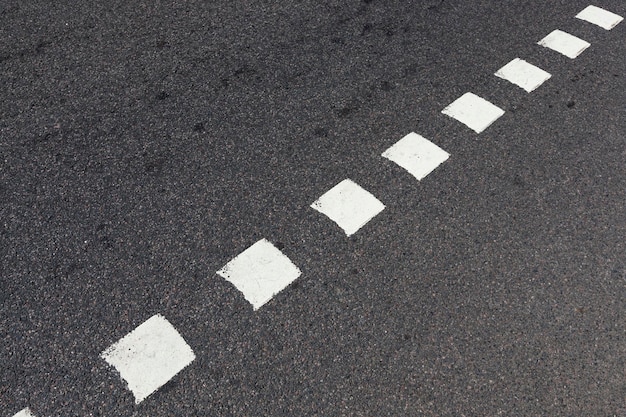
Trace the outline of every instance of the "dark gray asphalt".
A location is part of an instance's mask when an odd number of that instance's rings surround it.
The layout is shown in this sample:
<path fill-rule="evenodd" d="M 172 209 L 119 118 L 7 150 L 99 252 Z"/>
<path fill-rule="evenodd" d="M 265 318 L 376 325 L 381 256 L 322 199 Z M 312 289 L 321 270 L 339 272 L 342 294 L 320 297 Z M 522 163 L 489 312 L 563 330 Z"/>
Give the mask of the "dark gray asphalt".
<path fill-rule="evenodd" d="M 27 406 L 38 416 L 626 416 L 626 141 L 625 22 L 609 32 L 573 17 L 590 3 L 583 1 L 342 1 L 304 2 L 164 0 L 95 2 L 2 0 L 0 14 L 0 416 L 11 416 Z M 162 313 L 180 332 L 198 356 L 191 366 L 138 406 L 114 370 L 98 357 L 101 352 L 155 313 Z M 277 243 L 304 274 L 257 312 L 215 271 L 261 237 Z M 345 177 L 353 179 L 386 203 L 387 209 L 350 238 L 308 205 Z M 451 158 L 420 183 L 379 154 L 413 130 L 450 152 Z M 507 113 L 479 136 L 439 111 L 469 90 L 503 108 Z M 491 74 L 517 56 L 551 72 L 553 77 L 531 95 Z M 593 45 L 574 61 L 535 44 L 555 28 L 588 40 Z M 617 0 L 593 3 L 626 17 L 626 4 Z"/>

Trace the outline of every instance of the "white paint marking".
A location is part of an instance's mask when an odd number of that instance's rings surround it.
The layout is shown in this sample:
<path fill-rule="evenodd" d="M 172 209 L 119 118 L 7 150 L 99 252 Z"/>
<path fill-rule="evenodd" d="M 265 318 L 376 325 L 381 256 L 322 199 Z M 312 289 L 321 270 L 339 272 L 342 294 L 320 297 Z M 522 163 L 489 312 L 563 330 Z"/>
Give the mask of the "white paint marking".
<path fill-rule="evenodd" d="M 529 93 L 533 91 L 551 77 L 551 74 L 519 58 L 516 58 L 498 70 L 495 74 L 496 76 L 506 80 L 520 87 Z"/>
<path fill-rule="evenodd" d="M 442 112 L 464 124 L 479 134 L 494 122 L 506 112 L 484 99 L 478 96 L 468 92 L 446 107 Z"/>
<path fill-rule="evenodd" d="M 382 211 L 385 207 L 379 200 L 370 193 L 347 178 L 328 191 L 310 206 L 317 211 L 325 215 L 338 224 L 342 228 L 348 237 L 355 233 L 374 217 Z"/>
<path fill-rule="evenodd" d="M 261 239 L 230 261 L 221 269 L 217 273 L 235 286 L 238 290 L 242 292 L 246 300 L 252 304 L 254 310 L 258 309 L 269 301 L 278 293 L 301 275 L 301 271 L 278 249 L 265 239 Z"/>
<path fill-rule="evenodd" d="M 14 417 L 34 417 L 34 413 L 33 415 L 29 408 L 25 408 L 13 416 Z"/>
<path fill-rule="evenodd" d="M 150 318 L 109 348 L 102 352 L 101 357 L 118 371 L 134 395 L 136 404 L 138 404 L 166 383 L 195 359 L 195 354 L 178 332 L 163 316 L 157 314 Z"/>
<path fill-rule="evenodd" d="M 576 15 L 576 18 L 586 21 L 601 27 L 607 30 L 611 30 L 613 28 L 623 20 L 623 17 L 611 12 L 601 8 L 591 5 L 590 5 Z"/>
<path fill-rule="evenodd" d="M 553 50 L 573 59 L 580 55 L 583 51 L 589 47 L 591 44 L 583 40 L 568 33 L 559 30 L 555 30 L 537 43 L 540 45 Z"/>
<path fill-rule="evenodd" d="M 439 147 L 420 135 L 412 132 L 401 139 L 383 153 L 382 156 L 394 162 L 406 170 L 418 180 L 422 179 L 426 176 L 442 163 L 448 159 L 450 155 Z"/>

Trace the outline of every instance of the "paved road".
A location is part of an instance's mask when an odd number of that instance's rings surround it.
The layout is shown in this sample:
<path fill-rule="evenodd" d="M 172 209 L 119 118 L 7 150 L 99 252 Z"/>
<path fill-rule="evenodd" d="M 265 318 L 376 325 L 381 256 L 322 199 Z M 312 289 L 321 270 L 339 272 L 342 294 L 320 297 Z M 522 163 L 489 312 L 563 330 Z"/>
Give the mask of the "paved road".
<path fill-rule="evenodd" d="M 0 402 L 0 415 L 11 416 L 28 407 L 34 416 L 500 416 L 626 416 L 626 220 L 625 23 L 608 30 L 573 17 L 590 4 L 582 1 L 364 1 L 296 2 L 222 1 L 54 2 L 5 0 L 0 6 Z M 164 320 L 193 352 L 193 361 L 141 402 L 101 354 L 153 316 Z M 294 282 L 256 310 L 236 287 L 216 272 L 260 239 L 266 239 L 302 273 Z M 386 207 L 349 238 L 339 225 L 309 206 L 345 178 L 353 180 Z M 413 131 L 451 155 L 421 181 L 380 154 Z M 505 114 L 479 134 L 441 111 L 468 91 L 503 109 Z M 553 75 L 532 94 L 492 74 L 518 56 Z M 574 60 L 536 43 L 557 28 L 592 44 Z M 625 17 L 626 4 L 608 0 L 594 4 Z"/>

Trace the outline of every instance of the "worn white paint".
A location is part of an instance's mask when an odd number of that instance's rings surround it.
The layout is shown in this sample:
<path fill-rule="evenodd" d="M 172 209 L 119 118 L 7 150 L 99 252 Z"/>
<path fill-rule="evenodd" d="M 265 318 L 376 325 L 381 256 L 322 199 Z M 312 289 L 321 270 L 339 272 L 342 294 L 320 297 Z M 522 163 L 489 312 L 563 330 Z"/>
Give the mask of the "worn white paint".
<path fill-rule="evenodd" d="M 238 290 L 242 292 L 246 300 L 252 304 L 254 310 L 258 309 L 269 301 L 278 293 L 301 275 L 301 271 L 293 264 L 289 258 L 267 240 L 261 239 L 230 261 L 221 269 L 217 273 L 235 286 Z"/>
<path fill-rule="evenodd" d="M 417 133 L 412 132 L 405 136 L 384 152 L 382 156 L 394 162 L 406 170 L 418 180 L 422 179 L 426 176 L 442 163 L 448 159 L 450 155 L 442 149 Z"/>
<path fill-rule="evenodd" d="M 503 110 L 484 99 L 472 93 L 468 92 L 446 107 L 442 112 L 464 124 L 477 133 L 481 133 L 483 131 L 505 113 Z"/>
<path fill-rule="evenodd" d="M 13 416 L 14 417 L 34 417 L 34 413 L 33 415 L 29 408 L 25 408 Z"/>
<path fill-rule="evenodd" d="M 553 50 L 573 59 L 580 55 L 583 51 L 589 47 L 590 43 L 568 33 L 559 30 L 555 30 L 537 43 L 540 45 Z"/>
<path fill-rule="evenodd" d="M 311 205 L 312 208 L 325 215 L 338 224 L 341 229 L 349 236 L 355 233 L 368 222 L 385 208 L 384 204 L 380 202 L 377 198 L 351 180 L 347 179 L 341 182 L 328 191 Z"/>
<path fill-rule="evenodd" d="M 532 92 L 552 76 L 551 74 L 519 58 L 515 58 L 496 72 L 495 75 L 500 78 L 504 79 L 520 87 L 528 92 Z"/>
<path fill-rule="evenodd" d="M 118 371 L 135 397 L 135 403 L 139 403 L 166 383 L 195 359 L 195 354 L 178 332 L 163 316 L 156 314 L 102 353 L 101 357 Z"/>
<path fill-rule="evenodd" d="M 601 8 L 591 5 L 590 5 L 576 15 L 576 18 L 586 21 L 601 27 L 607 30 L 611 30 L 613 28 L 623 20 L 622 16 L 616 14 Z"/>

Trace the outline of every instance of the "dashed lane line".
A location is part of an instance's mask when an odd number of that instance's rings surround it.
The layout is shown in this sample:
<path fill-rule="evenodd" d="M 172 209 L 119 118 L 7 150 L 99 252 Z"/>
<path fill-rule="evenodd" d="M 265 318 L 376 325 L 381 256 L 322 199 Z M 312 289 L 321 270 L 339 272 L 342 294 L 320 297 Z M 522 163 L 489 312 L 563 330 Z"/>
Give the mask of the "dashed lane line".
<path fill-rule="evenodd" d="M 347 236 L 353 235 L 373 218 L 385 209 L 385 205 L 381 202 L 369 192 L 361 187 L 353 181 L 349 179 L 345 179 L 325 193 L 319 199 L 312 203 L 310 207 L 323 214 L 333 221 L 344 231 Z"/>
<path fill-rule="evenodd" d="M 516 58 L 498 70 L 495 74 L 498 77 L 506 80 L 520 87 L 529 93 L 533 91 L 550 78 L 551 74 L 519 58 Z"/>
<path fill-rule="evenodd" d="M 540 45 L 553 50 L 572 59 L 577 57 L 590 46 L 590 43 L 566 32 L 559 30 L 555 30 L 549 34 L 537 43 Z"/>
<path fill-rule="evenodd" d="M 135 397 L 136 404 L 140 403 L 195 360 L 195 354 L 176 329 L 162 316 L 158 314 L 153 316 L 103 352 L 100 357 L 116 369 Z M 299 268 L 284 254 L 267 240 L 261 239 L 227 263 L 216 273 L 234 285 L 256 311 L 302 274 Z M 349 179 L 345 179 L 312 203 L 311 207 L 331 219 L 349 236 L 357 232 L 386 207 L 373 195 Z M 449 154 L 417 133 L 410 133 L 382 153 L 382 157 L 392 161 L 413 175 L 417 180 L 421 180 L 449 158 Z M 468 92 L 445 108 L 442 112 L 467 126 L 478 134 L 482 132 L 504 114 L 503 110 L 483 98 Z M 520 87 L 530 93 L 551 77 L 549 73 L 517 57 L 498 70 L 494 75 Z M 560 30 L 555 30 L 537 43 L 573 59 L 590 46 L 588 42 Z M 595 6 L 589 6 L 575 16 L 609 31 L 624 19 L 620 16 Z M 17 413 L 13 417 L 35 417 L 28 407 Z"/>
<path fill-rule="evenodd" d="M 230 261 L 221 269 L 217 273 L 235 286 L 243 294 L 245 299 L 251 304 L 255 311 L 268 302 L 278 293 L 301 275 L 299 268 L 294 265 L 292 261 L 266 239 L 261 239 Z"/>
<path fill-rule="evenodd" d="M 195 354 L 178 332 L 163 316 L 157 314 L 150 318 L 101 354 L 103 359 L 117 370 L 122 378 L 127 382 L 128 388 L 134 395 L 136 404 L 138 404 L 166 383 L 195 359 Z"/>
<path fill-rule="evenodd" d="M 22 410 L 14 415 L 13 417 L 36 417 L 32 413 L 29 408 L 26 408 Z"/>
<path fill-rule="evenodd" d="M 574 17 L 583 20 L 601 27 L 607 30 L 609 30 L 613 28 L 623 20 L 623 17 L 611 12 L 595 6 L 590 5 Z"/>
<path fill-rule="evenodd" d="M 252 306 L 254 310 L 258 310 L 302 274 L 289 258 L 267 240 L 261 239 L 225 265 L 217 273 L 235 286 Z M 311 204 L 311 208 L 325 215 L 339 226 L 347 236 L 353 235 L 377 215 L 385 209 L 385 205 L 369 192 L 350 179 L 345 179 L 332 188 Z M 410 133 L 384 152 L 382 156 L 394 162 L 405 169 L 420 181 L 448 158 L 449 154 L 431 142 L 416 133 Z"/>
<path fill-rule="evenodd" d="M 437 167 L 448 159 L 450 155 L 445 151 L 419 134 L 412 132 L 401 139 L 388 149 L 383 152 L 381 156 L 390 160 L 406 170 L 418 180 L 422 180 Z"/>
<path fill-rule="evenodd" d="M 466 125 L 477 133 L 480 133 L 492 124 L 505 113 L 505 111 L 486 100 L 470 92 L 467 92 L 452 103 L 442 110 L 442 113 L 447 115 Z"/>

